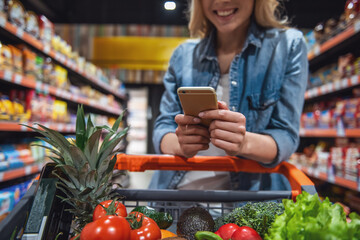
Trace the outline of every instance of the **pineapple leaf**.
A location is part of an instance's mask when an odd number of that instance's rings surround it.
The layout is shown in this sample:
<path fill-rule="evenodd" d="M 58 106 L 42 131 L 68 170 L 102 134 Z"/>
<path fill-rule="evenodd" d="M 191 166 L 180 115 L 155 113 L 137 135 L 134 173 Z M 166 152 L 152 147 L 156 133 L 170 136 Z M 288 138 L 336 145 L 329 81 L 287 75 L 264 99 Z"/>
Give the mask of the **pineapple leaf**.
<path fill-rule="evenodd" d="M 117 160 L 117 156 L 115 154 L 110 161 L 109 164 L 107 171 L 104 173 L 109 174 L 111 172 L 113 172 L 114 168 L 115 165 Z"/>
<path fill-rule="evenodd" d="M 120 123 L 121 122 L 126 111 L 125 109 L 120 115 L 113 125 L 112 128 L 113 131 L 116 132 L 118 130 Z"/>
<path fill-rule="evenodd" d="M 88 117 L 87 123 L 87 127 L 85 135 L 86 136 L 86 140 L 90 138 L 89 137 L 93 134 L 94 131 L 95 133 L 95 127 L 93 123 L 92 122 L 90 114 Z"/>
<path fill-rule="evenodd" d="M 63 165 L 64 163 L 64 162 L 63 158 L 59 157 L 60 158 L 49 156 L 48 156 L 50 159 L 58 165 Z"/>
<path fill-rule="evenodd" d="M 71 182 L 67 180 L 66 180 L 58 175 L 56 172 L 51 173 L 57 177 L 57 178 L 61 179 L 61 182 L 67 186 L 64 187 L 73 188 L 71 189 L 76 189 L 76 186 Z M 60 183 L 59 181 L 58 183 Z"/>
<path fill-rule="evenodd" d="M 86 178 L 87 174 L 91 171 L 89 164 L 89 163 L 86 162 L 81 169 L 79 169 L 78 175 L 78 179 L 82 187 L 80 190 L 82 191 L 83 189 L 86 185 Z"/>
<path fill-rule="evenodd" d="M 69 165 L 62 165 L 64 166 L 60 166 L 60 167 L 64 173 L 69 179 L 75 185 L 77 189 L 80 189 L 80 183 L 78 179 L 78 171 L 73 167 Z M 64 178 L 60 178 L 61 182 L 63 179 Z"/>
<path fill-rule="evenodd" d="M 86 186 L 89 187 L 94 188 L 96 187 L 97 171 L 95 170 L 93 170 L 89 172 L 86 177 Z"/>
<path fill-rule="evenodd" d="M 91 191 L 92 193 L 93 188 L 88 187 L 87 186 L 84 190 L 79 193 L 79 195 L 80 197 L 90 193 Z"/>
<path fill-rule="evenodd" d="M 80 148 L 78 149 L 84 150 L 85 143 L 86 141 L 86 137 L 85 132 L 86 134 L 85 124 L 85 120 L 83 106 L 81 105 L 82 106 L 78 106 L 76 122 L 76 145 Z"/>
<path fill-rule="evenodd" d="M 75 168 L 79 171 L 83 168 L 84 164 L 87 163 L 87 159 L 83 151 L 81 151 L 78 147 L 71 145 L 69 150 L 70 150 L 69 152 L 73 160 L 73 164 Z"/>
<path fill-rule="evenodd" d="M 127 132 L 129 128 L 125 128 L 125 129 L 114 136 L 110 141 L 106 142 L 104 141 L 102 144 L 100 148 L 99 155 L 98 166 L 103 163 L 101 162 L 110 155 L 112 155 L 114 149 L 117 145 L 123 138 Z"/>
<path fill-rule="evenodd" d="M 96 168 L 98 157 L 99 144 L 102 130 L 98 130 L 92 134 L 88 140 L 87 144 L 85 146 L 84 153 L 87 158 L 90 165 L 91 169 L 96 169 Z"/>

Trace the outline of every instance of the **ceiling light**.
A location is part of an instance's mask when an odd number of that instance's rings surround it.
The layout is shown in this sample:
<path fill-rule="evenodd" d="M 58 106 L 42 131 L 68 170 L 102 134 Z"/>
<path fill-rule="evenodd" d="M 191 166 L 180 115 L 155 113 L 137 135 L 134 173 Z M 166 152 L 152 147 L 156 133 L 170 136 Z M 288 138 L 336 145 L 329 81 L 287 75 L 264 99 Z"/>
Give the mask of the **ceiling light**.
<path fill-rule="evenodd" d="M 164 8 L 167 10 L 175 10 L 176 8 L 176 3 L 173 1 L 166 1 L 164 4 Z"/>

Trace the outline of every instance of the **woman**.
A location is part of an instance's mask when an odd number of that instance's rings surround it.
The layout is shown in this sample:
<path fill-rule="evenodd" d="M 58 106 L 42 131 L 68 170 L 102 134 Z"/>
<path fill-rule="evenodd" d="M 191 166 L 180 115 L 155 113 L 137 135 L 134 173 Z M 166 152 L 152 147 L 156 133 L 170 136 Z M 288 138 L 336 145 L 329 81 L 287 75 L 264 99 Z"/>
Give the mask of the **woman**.
<path fill-rule="evenodd" d="M 160 103 L 160 114 L 155 123 L 153 142 L 158 153 L 171 154 L 189 157 L 196 155 L 222 155 L 239 156 L 257 161 L 266 166 L 272 167 L 283 161 L 287 160 L 296 149 L 299 141 L 298 130 L 304 99 L 308 70 L 306 46 L 300 31 L 286 27 L 286 22 L 276 19 L 277 0 L 193 0 L 191 4 L 189 28 L 192 37 L 200 37 L 200 41 L 189 41 L 179 46 L 174 52 L 167 72 L 164 78 L 165 92 Z M 150 188 L 211 189 L 239 189 L 248 190 L 271 189 L 284 189 L 283 181 L 278 175 L 238 173 L 207 172 L 185 172 L 163 171 L 154 173 Z M 183 115 L 181 107 L 176 91 L 179 86 L 211 86 L 215 88 L 219 99 L 219 110 L 204 111 L 195 117 Z M 212 119 L 209 129 L 199 125 L 200 118 Z"/>

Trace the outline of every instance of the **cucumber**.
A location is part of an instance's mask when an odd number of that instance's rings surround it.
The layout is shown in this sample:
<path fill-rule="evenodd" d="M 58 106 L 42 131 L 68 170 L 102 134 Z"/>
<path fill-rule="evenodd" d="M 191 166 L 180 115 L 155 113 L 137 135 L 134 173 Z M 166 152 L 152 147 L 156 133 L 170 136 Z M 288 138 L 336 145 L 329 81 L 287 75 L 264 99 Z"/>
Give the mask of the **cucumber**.
<path fill-rule="evenodd" d="M 153 208 L 146 206 L 137 206 L 139 207 L 135 207 L 131 212 L 139 212 L 143 213 L 146 216 L 154 220 L 158 225 L 160 229 L 167 229 L 173 223 L 173 219 L 171 215 L 168 213 L 164 212 L 160 212 L 156 210 Z"/>

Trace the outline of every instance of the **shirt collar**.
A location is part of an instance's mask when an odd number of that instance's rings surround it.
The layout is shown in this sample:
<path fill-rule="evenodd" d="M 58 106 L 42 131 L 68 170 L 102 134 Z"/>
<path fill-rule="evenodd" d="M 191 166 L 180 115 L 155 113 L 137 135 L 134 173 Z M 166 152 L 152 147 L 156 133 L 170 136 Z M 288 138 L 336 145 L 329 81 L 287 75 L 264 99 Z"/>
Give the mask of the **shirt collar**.
<path fill-rule="evenodd" d="M 201 53 L 200 57 L 201 61 L 205 59 L 211 60 L 216 59 L 215 44 L 216 33 L 216 29 L 214 27 L 210 32 L 209 36 L 205 38 L 200 42 L 203 46 L 203 51 L 201 51 Z M 262 39 L 264 35 L 264 31 L 258 26 L 254 20 L 252 20 L 248 31 L 247 38 L 244 44 L 244 49 L 250 44 L 255 46 L 256 47 L 260 48 L 262 44 L 261 38 Z"/>

